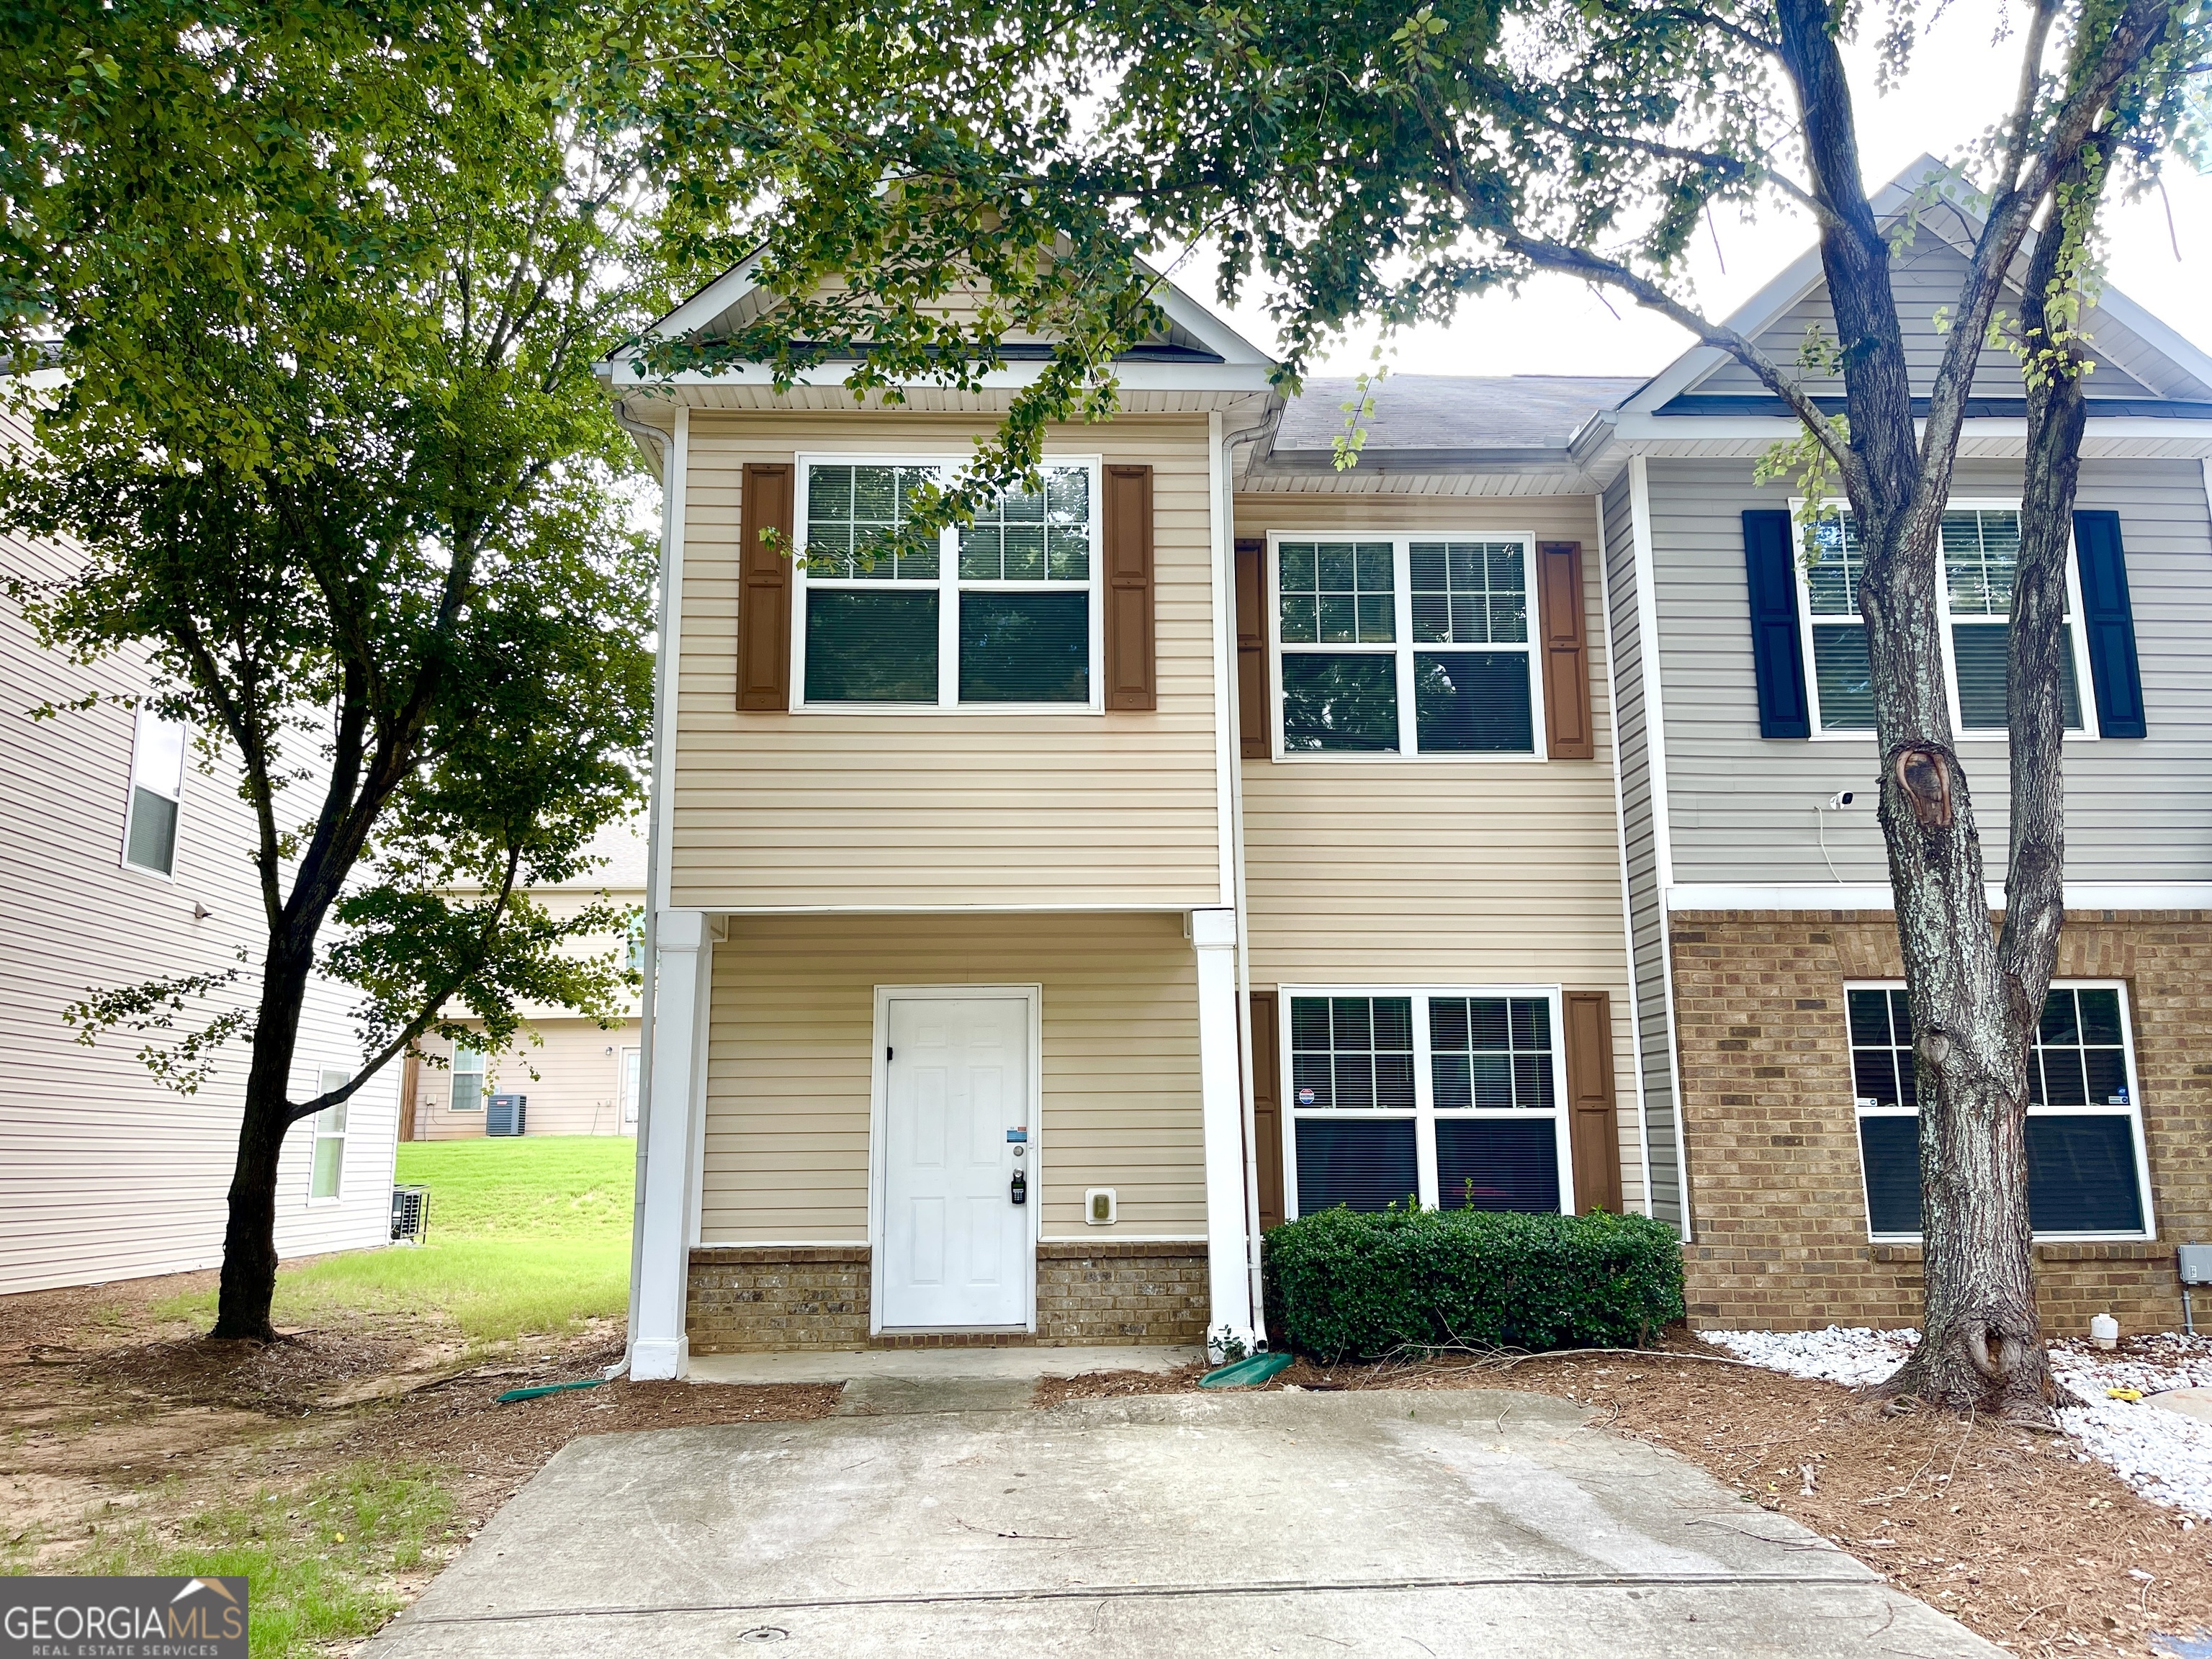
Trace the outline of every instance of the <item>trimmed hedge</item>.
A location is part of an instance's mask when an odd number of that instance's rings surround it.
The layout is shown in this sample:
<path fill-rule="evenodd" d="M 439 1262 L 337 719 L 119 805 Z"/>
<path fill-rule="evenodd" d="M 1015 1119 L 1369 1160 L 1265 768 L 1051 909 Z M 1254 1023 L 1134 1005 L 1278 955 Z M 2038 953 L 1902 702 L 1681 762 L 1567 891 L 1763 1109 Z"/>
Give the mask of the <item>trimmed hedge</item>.
<path fill-rule="evenodd" d="M 1263 1264 L 1268 1324 L 1295 1348 L 1322 1360 L 1380 1356 L 1396 1349 L 1457 1346 L 1540 1350 L 1557 1347 L 1644 1346 L 1686 1313 L 1680 1238 L 1674 1228 L 1641 1216 L 1537 1214 L 1413 1208 L 1363 1213 L 1340 1207 L 1279 1225 L 1263 1236 Z"/>

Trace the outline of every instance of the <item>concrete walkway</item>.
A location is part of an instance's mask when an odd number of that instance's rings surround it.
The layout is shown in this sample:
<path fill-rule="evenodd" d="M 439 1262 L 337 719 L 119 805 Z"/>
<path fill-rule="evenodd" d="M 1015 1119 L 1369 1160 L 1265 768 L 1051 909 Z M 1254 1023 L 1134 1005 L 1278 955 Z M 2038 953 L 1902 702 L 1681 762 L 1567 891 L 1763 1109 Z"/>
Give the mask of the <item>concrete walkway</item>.
<path fill-rule="evenodd" d="M 416 1605 L 364 1650 L 364 1659 L 700 1659 L 757 1643 L 795 1655 L 1070 1656 L 1498 1654 L 1639 1659 L 1990 1658 L 1994 1649 L 1785 1518 L 1745 1504 L 1681 1460 L 1590 1426 L 1583 1407 L 1540 1395 L 1480 1391 L 1154 1395 L 1030 1409 L 935 1410 L 959 1396 L 884 1377 L 880 1414 L 586 1438 L 568 1446 L 506 1507 Z"/>

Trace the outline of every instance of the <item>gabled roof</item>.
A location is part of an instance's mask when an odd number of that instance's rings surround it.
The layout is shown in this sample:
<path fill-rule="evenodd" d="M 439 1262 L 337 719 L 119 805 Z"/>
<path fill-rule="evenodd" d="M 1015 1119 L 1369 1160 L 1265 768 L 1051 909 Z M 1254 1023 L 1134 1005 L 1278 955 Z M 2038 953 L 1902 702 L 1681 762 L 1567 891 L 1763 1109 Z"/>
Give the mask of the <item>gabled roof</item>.
<path fill-rule="evenodd" d="M 1132 347 L 1116 358 L 1117 374 L 1125 390 L 1143 393 L 1171 391 L 1221 394 L 1232 400 L 1267 392 L 1274 362 L 1149 265 L 1139 266 L 1159 284 L 1155 296 L 1169 322 L 1163 336 Z M 656 321 L 646 332 L 656 337 L 725 333 L 759 316 L 777 298 L 757 278 L 763 255 L 757 251 Z M 687 371 L 664 381 L 640 374 L 634 349 L 615 351 L 601 363 L 601 376 L 617 394 L 632 387 L 722 388 L 730 395 L 710 399 L 679 398 L 760 407 L 772 377 L 760 365 L 736 364 L 712 375 Z M 1047 338 L 1013 337 L 1000 351 L 1008 367 L 983 378 L 987 391 L 1011 390 L 1031 380 L 1052 349 Z M 797 388 L 841 386 L 848 370 L 835 359 L 801 376 Z M 790 406 L 792 396 L 774 400 Z"/>
<path fill-rule="evenodd" d="M 2180 402 L 2212 402 L 2212 358 L 2117 289 L 2108 286 L 2082 321 L 2097 356 L 2149 388 L 2158 398 Z M 1826 280 L 1817 244 L 1806 251 L 1725 319 L 1726 326 L 1754 341 L 1780 324 L 1793 309 L 1822 288 Z M 1623 415 L 1655 414 L 1680 398 L 1693 396 L 1708 379 L 1735 361 L 1719 349 L 1699 346 L 1685 352 L 1621 406 Z M 1893 222 L 1905 212 L 1915 194 L 1931 181 L 1952 179 L 1952 170 L 1925 152 L 1898 173 L 1871 200 L 1877 218 Z M 1984 222 L 1952 189 L 1941 189 L 1941 204 L 1923 211 L 1917 234 L 1944 240 L 1957 234 L 1969 247 Z M 2032 232 L 2009 272 L 2017 289 L 2034 241 Z M 1746 410 L 1677 407 L 1673 413 L 1735 414 Z"/>

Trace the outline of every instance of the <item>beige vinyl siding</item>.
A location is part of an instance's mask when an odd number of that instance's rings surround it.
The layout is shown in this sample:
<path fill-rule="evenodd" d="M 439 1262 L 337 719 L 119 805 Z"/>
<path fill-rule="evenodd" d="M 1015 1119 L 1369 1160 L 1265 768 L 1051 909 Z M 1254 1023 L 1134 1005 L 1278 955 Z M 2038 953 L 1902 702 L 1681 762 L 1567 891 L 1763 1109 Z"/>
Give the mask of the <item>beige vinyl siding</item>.
<path fill-rule="evenodd" d="M 701 1238 L 712 1243 L 862 1242 L 868 1237 L 874 990 L 879 985 L 1042 984 L 1042 1121 L 1035 1129 L 1044 1237 L 1199 1237 L 1205 1232 L 1194 957 L 1176 915 L 733 918 L 714 957 Z M 1083 1190 L 1098 1185 L 1118 1190 L 1118 1224 L 1089 1228 L 1082 1219 Z"/>
<path fill-rule="evenodd" d="M 612 1135 L 635 1132 L 635 1125 L 623 1122 L 619 1091 L 622 1051 L 640 1047 L 640 1024 L 634 1018 L 607 1030 L 585 1018 L 544 1018 L 528 1021 L 523 1036 L 508 1050 L 486 1058 L 486 1092 L 519 1092 L 526 1097 L 526 1133 L 529 1135 Z M 486 1114 L 481 1109 L 452 1111 L 452 1073 L 447 1068 L 425 1066 L 417 1076 L 416 1135 L 424 1140 L 483 1137 Z M 450 1059 L 448 1045 L 431 1044 L 428 1051 Z"/>
<path fill-rule="evenodd" d="M 743 465 L 817 453 L 960 456 L 990 428 L 969 421 L 881 414 L 844 416 L 693 414 L 689 428 L 671 903 L 713 909 L 827 907 L 1111 906 L 1176 908 L 1220 902 L 1207 426 L 1202 419 L 1133 418 L 1055 432 L 1047 452 L 1154 468 L 1158 712 L 1016 715 L 964 710 L 906 714 L 739 714 L 734 709 L 738 549 Z"/>
<path fill-rule="evenodd" d="M 145 1039 L 125 1030 L 84 1048 L 62 1013 L 88 991 L 233 968 L 237 948 L 248 951 L 247 979 L 225 994 L 233 1003 L 250 994 L 261 943 L 259 892 L 249 860 L 252 828 L 231 764 L 185 769 L 173 880 L 123 867 L 120 859 L 130 782 L 134 713 L 111 702 L 40 722 L 28 710 L 92 692 L 134 698 L 149 682 L 136 656 L 80 668 L 41 648 L 13 601 L 0 602 L 0 1293 L 203 1267 L 218 1261 L 240 1122 L 246 1051 L 241 1041 L 221 1051 L 215 1076 L 193 1096 L 161 1087 L 135 1056 Z M 353 1098 L 339 1201 L 307 1203 L 313 1129 L 295 1125 L 281 1163 L 276 1238 L 286 1257 L 385 1242 L 398 1097 L 395 1068 Z M 345 993 L 319 979 L 309 989 L 293 1081 L 296 1099 L 308 1098 L 320 1066 L 349 1065 L 359 1055 Z M 0 568 L 39 580 L 64 579 L 78 567 L 75 555 L 0 529 Z"/>
<path fill-rule="evenodd" d="M 1581 544 L 1595 744 L 1592 761 L 1244 761 L 1243 820 L 1252 981 L 1256 985 L 1542 983 L 1610 994 L 1626 1203 L 1643 1203 L 1632 1033 L 1613 770 L 1613 726 L 1605 652 L 1607 635 L 1595 501 L 1588 495 L 1510 499 L 1244 495 L 1236 501 L 1239 538 L 1307 532 L 1513 533 Z"/>

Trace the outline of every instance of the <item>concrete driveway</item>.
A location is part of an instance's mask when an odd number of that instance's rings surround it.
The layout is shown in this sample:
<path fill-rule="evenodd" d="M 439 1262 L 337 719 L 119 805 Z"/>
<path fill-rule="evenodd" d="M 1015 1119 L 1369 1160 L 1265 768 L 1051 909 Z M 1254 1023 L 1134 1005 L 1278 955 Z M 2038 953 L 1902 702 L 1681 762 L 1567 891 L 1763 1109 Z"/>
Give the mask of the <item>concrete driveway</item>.
<path fill-rule="evenodd" d="M 850 1400 L 841 1418 L 593 1437 L 571 1443 L 529 1483 L 409 1612 L 368 1645 L 364 1659 L 474 1659 L 474 1656 L 684 1659 L 762 1644 L 793 1655 L 1152 1656 L 1186 1654 L 1682 1656 L 1949 1659 L 1999 1652 L 1784 1517 L 1747 1505 L 1680 1459 L 1592 1427 L 1583 1407 L 1540 1395 L 1480 1391 L 1154 1395 L 1028 1411 L 1025 1384 L 968 1384 L 935 1396 L 886 1381 Z"/>

